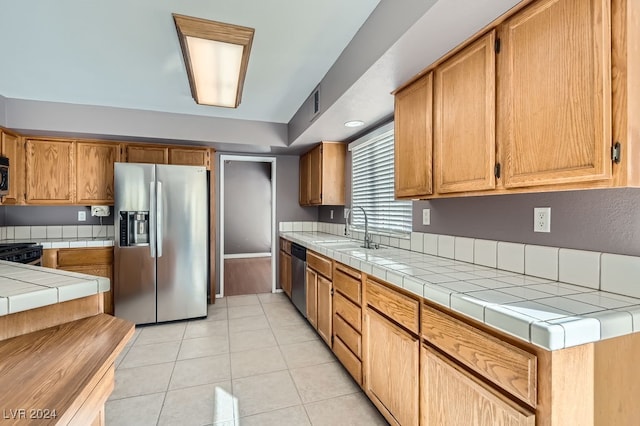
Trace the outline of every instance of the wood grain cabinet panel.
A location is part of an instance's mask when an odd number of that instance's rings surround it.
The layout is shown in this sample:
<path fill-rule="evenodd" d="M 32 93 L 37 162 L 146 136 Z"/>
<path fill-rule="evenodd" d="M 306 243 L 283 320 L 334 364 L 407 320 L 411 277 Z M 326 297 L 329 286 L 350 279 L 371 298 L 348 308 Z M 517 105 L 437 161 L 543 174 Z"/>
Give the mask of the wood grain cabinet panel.
<path fill-rule="evenodd" d="M 291 255 L 287 253 L 283 250 L 280 250 L 279 267 L 279 271 L 280 285 L 285 294 L 291 299 Z"/>
<path fill-rule="evenodd" d="M 299 200 L 300 205 L 345 205 L 345 176 L 346 144 L 337 142 L 330 142 L 324 141 L 300 157 L 300 177 Z"/>
<path fill-rule="evenodd" d="M 210 167 L 210 151 L 205 148 L 178 148 L 170 147 L 168 154 L 169 158 L 168 160 L 169 164 L 176 165 L 180 165 L 201 166 L 206 167 L 209 171 Z"/>
<path fill-rule="evenodd" d="M 332 293 L 332 282 L 321 275 L 318 275 L 317 286 L 317 332 L 329 347 L 332 347 L 332 318 L 333 314 Z"/>
<path fill-rule="evenodd" d="M 25 202 L 35 204 L 73 204 L 75 200 L 75 141 L 29 139 L 25 143 L 26 157 Z"/>
<path fill-rule="evenodd" d="M 169 156 L 169 148 L 166 146 L 154 146 L 132 145 L 127 145 L 126 149 L 127 157 L 127 162 L 134 163 L 168 164 Z"/>
<path fill-rule="evenodd" d="M 7 195 L 3 197 L 2 204 L 17 204 L 21 202 L 23 198 L 24 166 L 24 155 L 23 146 L 20 142 L 20 138 L 16 135 L 0 129 L 1 139 L 1 147 L 2 155 L 9 159 L 9 190 Z"/>
<path fill-rule="evenodd" d="M 120 144 L 116 143 L 92 142 L 77 142 L 76 149 L 77 178 L 76 185 L 77 203 L 94 205 L 97 204 L 113 204 L 114 200 L 114 163 L 120 161 Z"/>
<path fill-rule="evenodd" d="M 421 419 L 420 424 L 426 426 L 458 425 L 491 426 L 535 426 L 535 415 L 497 392 L 431 349 L 423 345 L 421 351 L 421 371 L 420 375 L 421 387 Z"/>
<path fill-rule="evenodd" d="M 395 157 L 394 161 L 395 173 L 395 198 L 418 198 L 432 194 L 432 151 L 433 147 L 432 126 L 432 74 L 431 72 L 395 94 Z"/>
<path fill-rule="evenodd" d="M 434 72 L 434 169 L 435 191 L 441 193 L 484 190 L 492 189 L 496 186 L 494 173 L 496 146 L 495 133 L 495 30 L 487 34 L 436 68 Z"/>
<path fill-rule="evenodd" d="M 534 408 L 537 404 L 537 357 L 529 353 L 430 307 L 425 305 L 422 309 L 421 328 L 422 336 L 431 344 L 455 359 L 459 362 L 523 401 Z"/>
<path fill-rule="evenodd" d="M 393 290 L 384 285 L 367 278 L 366 295 L 367 303 L 374 308 L 410 331 L 417 334 L 419 333 L 419 313 L 420 305 L 419 301 Z"/>
<path fill-rule="evenodd" d="M 306 273 L 306 313 L 307 319 L 312 326 L 317 330 L 317 290 L 318 276 L 317 272 L 307 266 Z"/>
<path fill-rule="evenodd" d="M 365 367 L 365 390 L 368 396 L 381 411 L 389 422 L 396 425 L 418 425 L 419 415 L 419 339 L 394 324 L 371 309 L 367 308 L 364 315 L 364 326 L 365 352 L 364 357 Z"/>
<path fill-rule="evenodd" d="M 504 186 L 509 188 L 591 181 L 609 179 L 613 173 L 610 157 L 611 139 L 611 24 L 609 0 L 540 0 L 513 16 L 500 27 L 501 51 L 498 55 L 498 67 L 499 143 L 503 150 Z"/>

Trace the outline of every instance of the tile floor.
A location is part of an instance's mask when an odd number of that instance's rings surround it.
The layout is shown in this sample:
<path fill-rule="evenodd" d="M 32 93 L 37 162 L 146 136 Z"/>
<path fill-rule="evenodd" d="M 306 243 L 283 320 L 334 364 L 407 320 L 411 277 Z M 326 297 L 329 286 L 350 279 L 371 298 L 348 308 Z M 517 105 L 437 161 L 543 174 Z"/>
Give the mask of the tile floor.
<path fill-rule="evenodd" d="M 386 422 L 311 327 L 283 294 L 259 294 L 218 299 L 215 305 L 209 307 L 208 319 L 137 328 L 134 336 L 117 360 L 115 388 L 106 406 L 106 422 L 108 426 L 129 425 L 239 425 L 243 426 L 260 425 L 386 425 Z"/>

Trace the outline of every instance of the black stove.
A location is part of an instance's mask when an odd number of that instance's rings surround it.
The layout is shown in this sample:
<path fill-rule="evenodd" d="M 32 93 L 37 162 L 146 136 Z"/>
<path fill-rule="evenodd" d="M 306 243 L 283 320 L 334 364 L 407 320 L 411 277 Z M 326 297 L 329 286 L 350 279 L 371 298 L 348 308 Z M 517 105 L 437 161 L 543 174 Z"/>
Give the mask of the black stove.
<path fill-rule="evenodd" d="M 15 262 L 24 264 L 41 265 L 42 251 L 42 245 L 39 245 L 33 242 L 26 242 L 24 243 L 14 243 L 0 244 L 0 260 Z"/>

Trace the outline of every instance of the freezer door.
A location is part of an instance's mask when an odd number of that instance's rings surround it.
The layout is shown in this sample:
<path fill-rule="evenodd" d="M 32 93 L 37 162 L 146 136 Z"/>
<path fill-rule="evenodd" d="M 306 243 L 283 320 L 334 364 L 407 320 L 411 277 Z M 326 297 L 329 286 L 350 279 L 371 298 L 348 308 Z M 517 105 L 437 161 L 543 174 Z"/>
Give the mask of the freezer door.
<path fill-rule="evenodd" d="M 208 247 L 209 232 L 208 211 L 208 189 L 206 169 L 202 167 L 163 165 L 156 165 L 157 185 L 157 311 L 158 322 L 207 316 Z"/>
<path fill-rule="evenodd" d="M 115 237 L 114 258 L 114 316 L 126 319 L 137 324 L 156 323 L 156 268 L 154 254 L 155 245 L 124 247 L 120 245 L 120 235 Z M 120 231 L 120 211 L 150 211 L 150 222 L 153 222 L 155 191 L 151 191 L 155 186 L 155 166 L 147 164 L 125 163 L 115 163 L 114 172 L 115 185 L 114 220 L 115 229 Z"/>

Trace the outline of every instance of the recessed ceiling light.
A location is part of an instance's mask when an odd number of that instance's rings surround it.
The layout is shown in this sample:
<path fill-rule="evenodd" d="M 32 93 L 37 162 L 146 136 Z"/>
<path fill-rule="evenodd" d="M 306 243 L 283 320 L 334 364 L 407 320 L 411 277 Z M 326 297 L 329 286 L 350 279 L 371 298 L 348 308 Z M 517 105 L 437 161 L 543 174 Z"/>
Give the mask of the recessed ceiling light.
<path fill-rule="evenodd" d="M 346 127 L 359 127 L 364 125 L 364 121 L 358 120 L 351 120 L 344 123 L 345 128 Z"/>
<path fill-rule="evenodd" d="M 236 108 L 240 104 L 245 76 L 254 33 L 254 29 L 230 24 L 173 14 L 186 67 L 193 98 L 199 104 Z"/>

